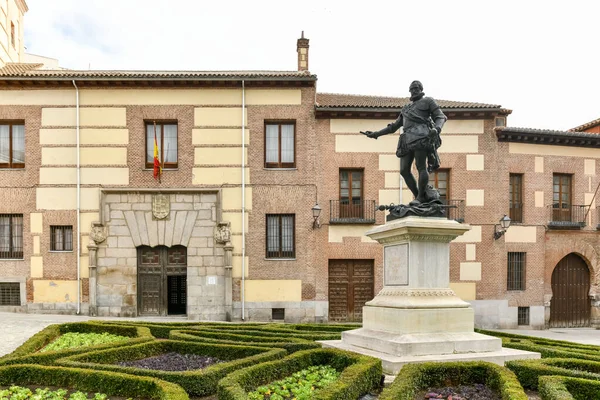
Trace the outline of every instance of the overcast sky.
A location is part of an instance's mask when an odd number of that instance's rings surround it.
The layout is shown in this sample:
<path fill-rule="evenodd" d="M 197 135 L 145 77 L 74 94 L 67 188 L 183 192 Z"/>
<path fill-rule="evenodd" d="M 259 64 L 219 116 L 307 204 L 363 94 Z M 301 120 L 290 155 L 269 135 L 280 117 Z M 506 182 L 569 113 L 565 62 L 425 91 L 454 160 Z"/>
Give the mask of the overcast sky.
<path fill-rule="evenodd" d="M 439 99 L 499 104 L 514 111 L 507 121 L 509 126 L 566 130 L 600 117 L 600 0 L 543 1 L 529 0 L 475 1 L 443 0 L 344 1 L 234 0 L 26 0 L 30 10 L 25 16 L 25 44 L 27 52 L 59 59 L 60 66 L 72 69 L 217 70 L 297 70 L 296 41 L 302 30 L 310 40 L 309 70 L 318 76 L 318 92 L 407 97 L 409 83 L 416 78 L 422 81 L 427 95 Z"/>

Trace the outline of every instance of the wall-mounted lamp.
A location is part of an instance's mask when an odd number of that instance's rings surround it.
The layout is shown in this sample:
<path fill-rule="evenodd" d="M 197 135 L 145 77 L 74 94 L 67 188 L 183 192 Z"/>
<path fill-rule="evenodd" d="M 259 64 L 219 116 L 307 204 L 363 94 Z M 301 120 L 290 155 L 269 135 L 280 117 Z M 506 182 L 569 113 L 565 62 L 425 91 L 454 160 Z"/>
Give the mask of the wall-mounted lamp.
<path fill-rule="evenodd" d="M 316 202 L 315 206 L 312 207 L 313 221 L 313 229 L 320 228 L 320 223 L 318 219 L 322 210 L 320 206 Z"/>
<path fill-rule="evenodd" d="M 511 222 L 511 219 L 506 215 L 504 215 L 499 221 L 499 226 L 498 224 L 494 225 L 494 239 L 496 240 L 503 236 L 506 232 L 506 231 L 509 227 Z"/>

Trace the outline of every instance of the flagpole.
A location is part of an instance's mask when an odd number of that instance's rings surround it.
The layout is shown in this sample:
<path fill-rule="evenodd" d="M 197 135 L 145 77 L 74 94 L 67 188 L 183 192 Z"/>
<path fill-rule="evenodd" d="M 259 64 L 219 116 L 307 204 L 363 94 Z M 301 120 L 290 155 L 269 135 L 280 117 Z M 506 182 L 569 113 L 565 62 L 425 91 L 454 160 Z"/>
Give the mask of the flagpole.
<path fill-rule="evenodd" d="M 154 121 L 153 120 L 154 124 L 154 132 L 155 140 L 157 140 L 156 137 L 157 139 L 156 132 L 156 122 Z M 159 170 L 158 177 L 159 183 L 161 183 L 161 172 L 159 167 Z M 161 142 L 162 144 L 162 139 Z M 158 146 L 158 143 L 157 144 Z"/>

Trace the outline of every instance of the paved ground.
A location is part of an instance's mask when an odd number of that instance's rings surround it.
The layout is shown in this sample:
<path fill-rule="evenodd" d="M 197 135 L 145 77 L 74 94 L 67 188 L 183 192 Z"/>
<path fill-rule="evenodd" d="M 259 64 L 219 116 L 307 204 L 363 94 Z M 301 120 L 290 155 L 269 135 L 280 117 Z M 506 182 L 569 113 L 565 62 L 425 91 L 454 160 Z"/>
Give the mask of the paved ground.
<path fill-rule="evenodd" d="M 0 357 L 13 351 L 30 337 L 47 326 L 53 324 L 71 322 L 81 322 L 91 320 L 125 320 L 144 321 L 167 322 L 183 322 L 188 320 L 181 318 L 115 318 L 80 316 L 25 314 L 0 312 Z M 600 330 L 589 328 L 575 328 L 570 329 L 530 330 L 499 330 L 502 332 L 541 337 L 559 340 L 564 340 L 586 344 L 600 345 Z"/>

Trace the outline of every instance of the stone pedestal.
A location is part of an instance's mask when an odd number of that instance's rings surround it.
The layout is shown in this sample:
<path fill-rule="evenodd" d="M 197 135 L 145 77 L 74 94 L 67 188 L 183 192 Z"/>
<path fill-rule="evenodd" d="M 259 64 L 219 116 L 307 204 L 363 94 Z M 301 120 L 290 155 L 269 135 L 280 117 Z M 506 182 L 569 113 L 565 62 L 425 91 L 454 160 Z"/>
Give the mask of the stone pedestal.
<path fill-rule="evenodd" d="M 462 300 L 449 288 L 449 252 L 450 242 L 470 229 L 468 225 L 440 218 L 405 217 L 367 231 L 368 236 L 384 245 L 384 287 L 373 300 L 367 302 L 363 310 L 363 328 L 343 332 L 341 341 L 322 341 L 325 346 L 336 347 L 378 357 L 383 360 L 384 372 L 392 374 L 397 373 L 403 364 L 410 362 L 443 361 L 466 359 L 487 360 L 502 364 L 507 360 L 523 358 L 539 358 L 540 354 L 502 348 L 501 339 L 480 334 L 474 332 L 474 312 L 469 303 Z"/>

